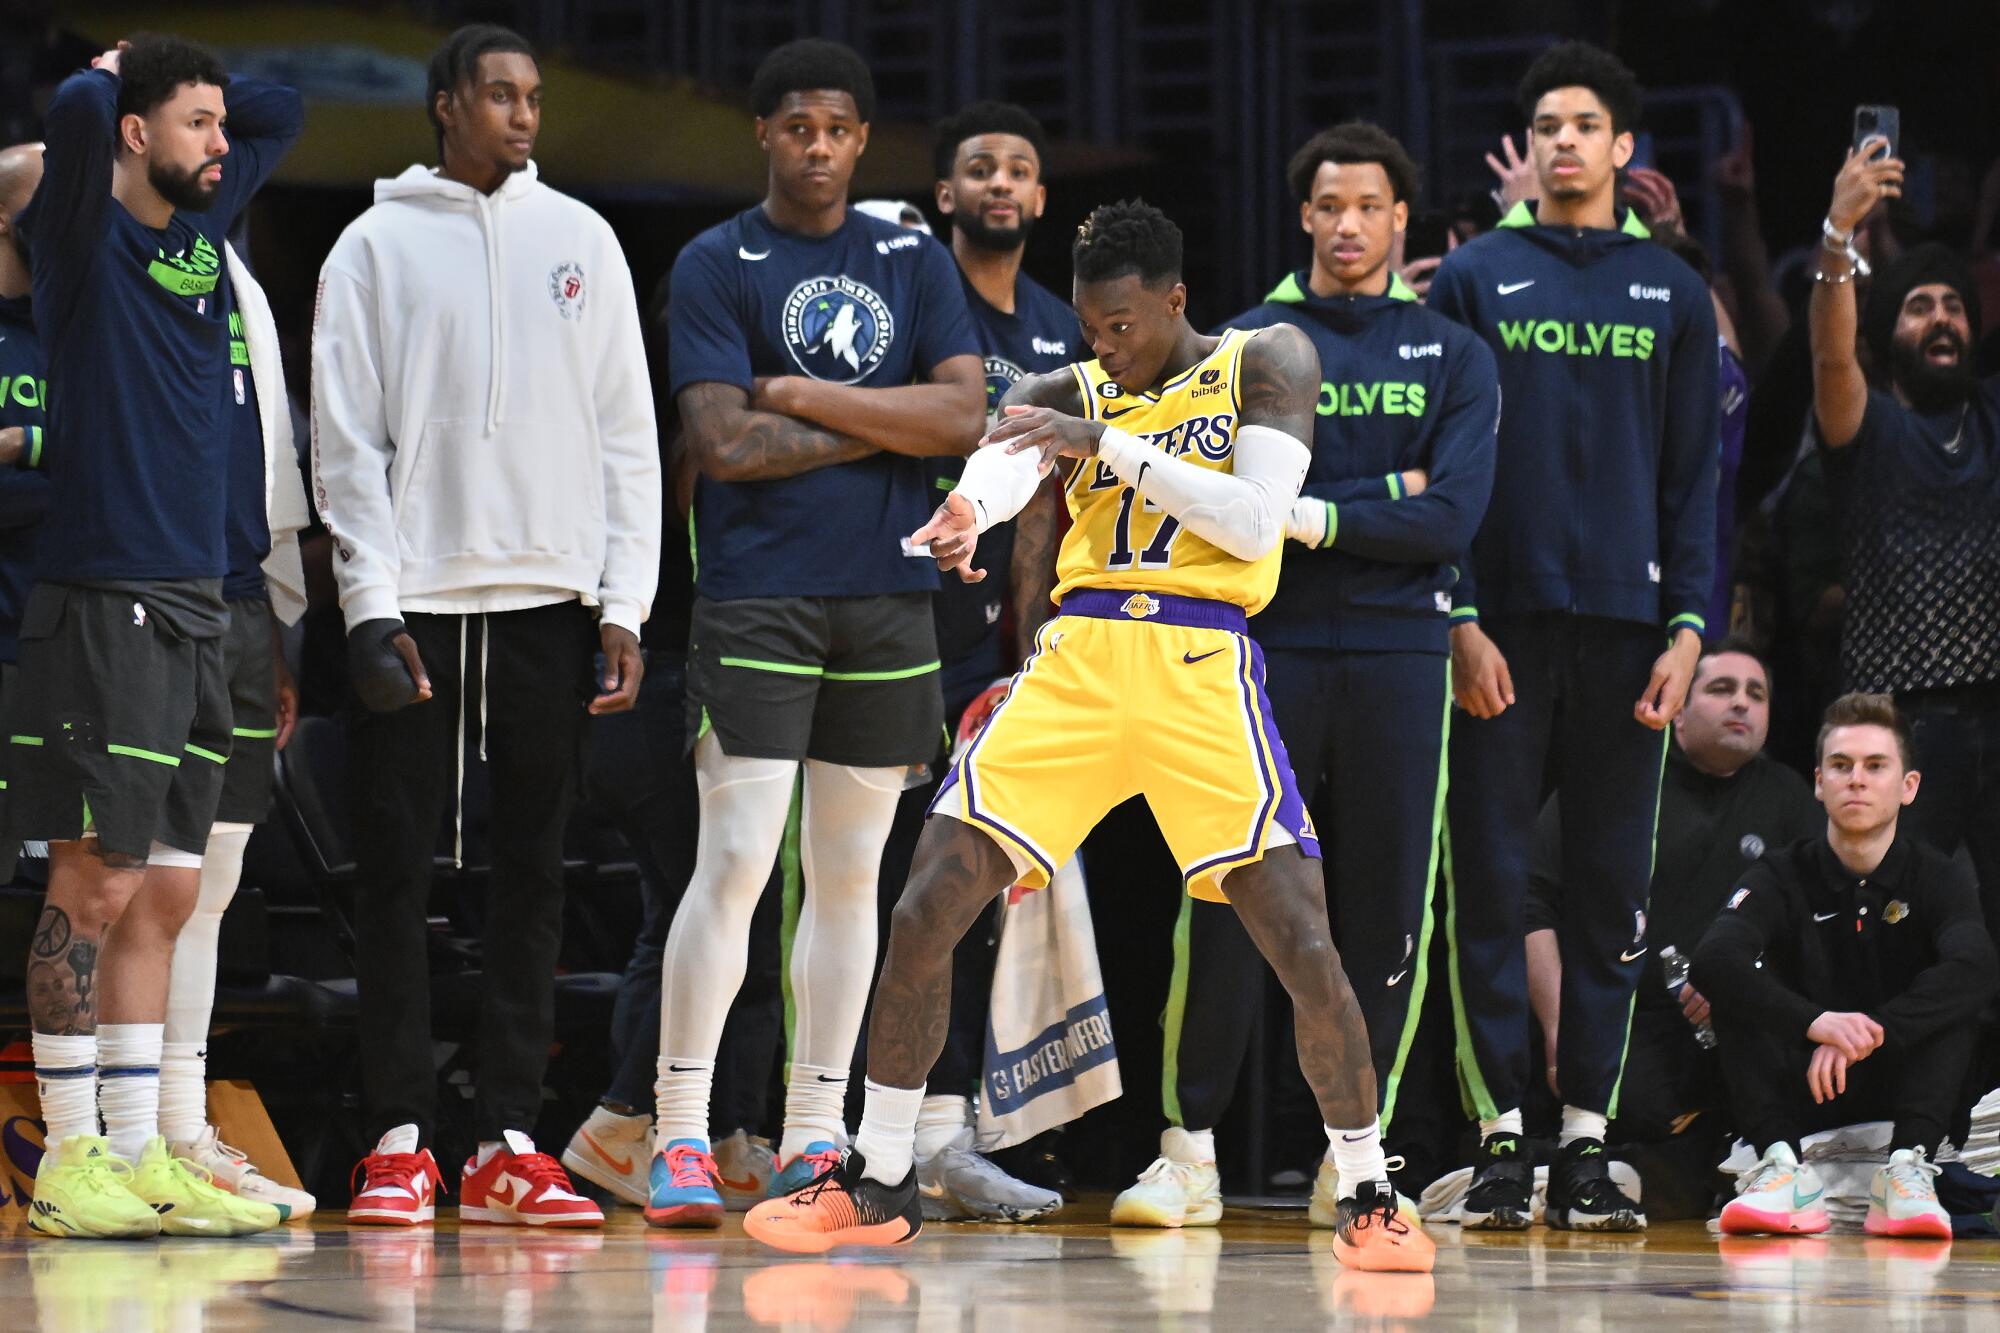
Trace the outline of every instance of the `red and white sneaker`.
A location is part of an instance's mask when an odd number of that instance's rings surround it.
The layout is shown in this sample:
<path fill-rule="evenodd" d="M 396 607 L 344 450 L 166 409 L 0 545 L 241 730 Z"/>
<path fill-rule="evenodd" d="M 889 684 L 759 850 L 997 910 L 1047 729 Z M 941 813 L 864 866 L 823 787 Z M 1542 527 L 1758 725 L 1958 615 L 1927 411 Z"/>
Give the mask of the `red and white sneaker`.
<path fill-rule="evenodd" d="M 402 1125 L 387 1132 L 370 1155 L 357 1164 L 353 1176 L 362 1178 L 360 1189 L 354 1193 L 347 1212 L 348 1222 L 410 1226 L 433 1222 L 435 1214 L 435 1189 L 442 1185 L 440 1172 L 429 1150 L 418 1150 L 418 1128 L 414 1125 Z"/>
<path fill-rule="evenodd" d="M 527 1135 L 510 1130 L 503 1134 L 503 1144 L 480 1166 L 476 1158 L 468 1159 L 462 1175 L 459 1216 L 466 1221 L 545 1227 L 598 1227 L 605 1221 L 598 1204 L 573 1192 L 569 1177 L 554 1158 L 538 1151 Z"/>

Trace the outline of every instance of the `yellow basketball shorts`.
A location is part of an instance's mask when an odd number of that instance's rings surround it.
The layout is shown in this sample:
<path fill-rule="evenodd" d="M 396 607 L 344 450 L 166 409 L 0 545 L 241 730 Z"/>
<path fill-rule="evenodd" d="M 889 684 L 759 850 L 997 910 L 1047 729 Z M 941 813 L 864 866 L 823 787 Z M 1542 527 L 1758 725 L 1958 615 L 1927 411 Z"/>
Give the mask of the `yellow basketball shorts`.
<path fill-rule="evenodd" d="M 1145 796 L 1193 896 L 1226 902 L 1219 883 L 1228 870 L 1260 860 L 1268 848 L 1290 841 L 1317 859 L 1320 849 L 1265 695 L 1263 653 L 1245 631 L 1244 611 L 1233 604 L 1154 593 L 1082 588 L 1068 595 L 982 732 L 951 770 L 930 809 L 981 828 L 1027 866 L 1023 882 L 1040 887 L 1109 810 L 1136 794 Z"/>

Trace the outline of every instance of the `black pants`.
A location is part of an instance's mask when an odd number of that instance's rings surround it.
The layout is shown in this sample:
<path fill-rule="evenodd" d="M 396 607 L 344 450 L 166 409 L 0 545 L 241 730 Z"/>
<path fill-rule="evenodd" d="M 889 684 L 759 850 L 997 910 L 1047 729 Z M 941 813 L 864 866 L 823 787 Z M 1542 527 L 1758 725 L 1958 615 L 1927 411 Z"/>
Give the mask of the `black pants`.
<path fill-rule="evenodd" d="M 1266 651 L 1268 694 L 1303 797 L 1327 818 L 1317 824 L 1325 861 L 1329 915 L 1343 964 L 1367 1022 L 1383 1125 L 1394 1117 L 1400 1079 L 1428 980 L 1429 909 L 1443 793 L 1448 659 L 1436 654 L 1270 650 Z M 1167 1119 L 1189 1128 L 1214 1128 L 1233 1096 L 1268 969 L 1231 907 L 1187 898 L 1175 936 L 1175 971 L 1169 996 L 1164 1094 Z"/>
<path fill-rule="evenodd" d="M 1979 1034 L 1976 1024 L 1954 1024 L 1922 1041 L 1905 1046 L 1886 1045 L 1846 1071 L 1846 1093 L 1826 1103 L 1814 1104 L 1805 1077 L 1814 1046 L 1801 1033 L 1774 1033 L 1764 1013 L 1729 1012 L 1717 1004 L 1711 1013 L 1738 1133 L 1760 1152 L 1780 1141 L 1796 1147 L 1803 1136 L 1822 1129 L 1884 1118 L 1895 1122 L 1891 1149 L 1922 1148 L 1934 1156 L 1959 1106 L 1965 1077 Z"/>
<path fill-rule="evenodd" d="M 365 1118 L 371 1134 L 414 1122 L 427 1143 L 435 1118 L 436 1083 L 431 1041 L 426 917 L 440 830 L 452 806 L 462 710 L 468 745 L 475 755 L 481 689 L 486 697 L 486 747 L 492 779 L 492 869 L 486 915 L 474 1130 L 481 1141 L 498 1140 L 505 1129 L 533 1133 L 553 1031 L 553 979 L 563 927 L 562 839 L 578 784 L 597 636 L 589 611 L 575 601 L 478 617 L 412 614 L 404 618 L 432 682 L 433 698 L 386 715 L 355 709 L 351 720 L 348 781 L 356 877 L 356 959 Z M 483 635 L 486 674 L 479 680 Z"/>
<path fill-rule="evenodd" d="M 1529 861 L 1546 768 L 1553 770 L 1563 810 L 1562 882 L 1578 888 L 1565 896 L 1558 935 L 1563 965 L 1558 1079 L 1569 1104 L 1618 1116 L 1619 1086 L 1645 933 L 1665 736 L 1636 722 L 1632 712 L 1666 643 L 1659 629 L 1642 624 L 1555 613 L 1485 619 L 1482 626 L 1507 659 L 1518 702 L 1491 720 L 1454 717 L 1445 865 L 1461 1078 L 1472 1110 L 1482 1120 L 1522 1105 L 1530 1069 L 1524 914 Z"/>
<path fill-rule="evenodd" d="M 694 870 L 699 824 L 697 785 L 686 742 L 685 659 L 656 652 L 651 656 L 636 710 L 593 721 L 585 786 L 590 801 L 606 813 L 624 837 L 640 869 L 643 920 L 617 994 L 611 1022 L 615 1073 L 604 1100 L 642 1111 L 651 1111 L 658 1056 L 663 947 Z M 741 1127 L 759 1135 L 766 1133 L 773 1071 L 783 1034 L 784 1014 L 779 939 L 782 908 L 781 871 L 776 867 L 753 915 L 745 980 L 729 1011 L 718 1052 L 710 1123 L 723 1137 Z"/>
<path fill-rule="evenodd" d="M 1977 872 L 1988 931 L 2000 941 L 2000 686 L 1982 685 L 1900 695 L 1897 703 L 1911 727 L 1916 767 L 1922 772 L 1921 788 L 1906 817 L 1917 835 L 1949 856 L 1963 843 Z"/>

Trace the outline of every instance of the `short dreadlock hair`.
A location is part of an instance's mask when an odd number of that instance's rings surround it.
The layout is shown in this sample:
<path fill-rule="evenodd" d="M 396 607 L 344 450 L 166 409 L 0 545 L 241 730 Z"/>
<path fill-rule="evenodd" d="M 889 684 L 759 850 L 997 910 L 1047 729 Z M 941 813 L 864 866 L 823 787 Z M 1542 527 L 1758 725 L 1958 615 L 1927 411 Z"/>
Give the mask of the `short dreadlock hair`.
<path fill-rule="evenodd" d="M 1147 287 L 1178 282 L 1182 275 L 1183 241 L 1181 230 L 1164 213 L 1139 198 L 1098 206 L 1079 227 L 1072 249 L 1074 276 L 1078 282 L 1101 282 L 1136 273 Z"/>

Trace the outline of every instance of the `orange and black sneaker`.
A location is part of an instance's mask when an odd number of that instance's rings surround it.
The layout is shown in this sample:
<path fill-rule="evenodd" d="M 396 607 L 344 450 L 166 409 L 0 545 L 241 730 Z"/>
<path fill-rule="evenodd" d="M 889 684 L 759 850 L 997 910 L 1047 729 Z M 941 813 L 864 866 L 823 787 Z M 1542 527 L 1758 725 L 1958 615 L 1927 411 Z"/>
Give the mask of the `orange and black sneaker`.
<path fill-rule="evenodd" d="M 1400 1211 L 1395 1189 L 1386 1179 L 1363 1184 L 1353 1196 L 1338 1200 L 1333 1251 L 1338 1260 L 1349 1268 L 1373 1272 L 1430 1273 L 1435 1261 L 1435 1245 L 1423 1231 Z"/>
<path fill-rule="evenodd" d="M 797 1253 L 819 1253 L 841 1245 L 890 1246 L 909 1242 L 921 1232 L 922 1216 L 914 1165 L 897 1186 L 887 1186 L 864 1175 L 865 1161 L 851 1149 L 841 1161 L 793 1192 L 758 1204 L 745 1215 L 744 1229 L 751 1237 L 776 1248 Z"/>

